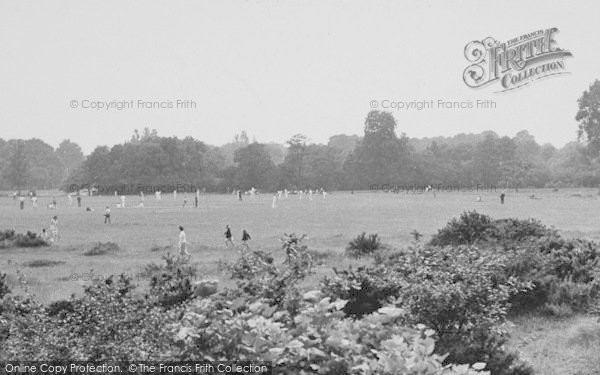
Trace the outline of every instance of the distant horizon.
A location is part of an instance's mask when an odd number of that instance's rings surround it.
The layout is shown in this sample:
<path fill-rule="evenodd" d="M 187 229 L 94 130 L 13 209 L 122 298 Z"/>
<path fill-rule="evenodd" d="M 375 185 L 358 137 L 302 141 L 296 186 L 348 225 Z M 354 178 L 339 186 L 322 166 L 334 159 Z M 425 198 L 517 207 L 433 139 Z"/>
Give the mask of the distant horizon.
<path fill-rule="evenodd" d="M 503 134 L 491 129 L 476 132 L 461 132 L 451 135 L 439 135 L 419 137 L 415 137 L 405 134 L 410 140 L 432 140 L 438 138 L 445 138 L 447 139 L 456 137 L 460 135 L 480 135 L 487 132 L 492 132 L 496 134 L 500 137 L 508 137 L 512 139 L 521 131 L 526 131 L 535 138 L 536 143 L 541 146 L 549 144 L 558 149 L 560 149 L 571 142 L 579 143 L 576 136 L 572 140 L 566 141 L 560 145 L 549 142 L 540 142 L 538 138 L 527 129 L 522 129 L 511 135 L 507 134 Z M 106 147 L 111 148 L 116 145 L 123 144 L 130 141 L 135 130 L 140 131 L 144 129 L 132 129 L 131 133 L 129 138 L 124 140 L 119 143 L 107 144 L 98 144 L 90 150 L 86 150 L 81 143 L 74 139 L 70 138 L 65 138 L 54 144 L 40 137 L 20 138 L 4 138 L 0 135 L 0 140 L 8 141 L 13 140 L 25 140 L 38 139 L 51 146 L 56 150 L 62 141 L 67 140 L 76 144 L 80 147 L 86 157 L 98 147 Z M 233 137 L 239 133 L 232 134 L 230 141 L 219 145 L 210 143 L 200 138 L 189 135 L 180 136 L 176 135 L 168 135 L 157 132 L 159 137 L 175 137 L 181 139 L 191 137 L 198 141 L 200 141 L 209 146 L 220 148 L 226 145 L 235 143 Z M 346 136 L 355 136 L 362 138 L 365 134 L 348 134 L 342 133 L 330 135 L 326 141 L 315 141 L 309 135 L 299 132 L 290 135 L 290 139 L 295 134 L 302 134 L 306 136 L 308 140 L 307 144 L 315 144 L 326 145 L 331 137 L 343 135 Z M 277 141 L 262 141 L 256 138 L 256 142 L 263 144 L 271 144 L 286 145 L 287 139 L 281 142 Z M 249 143 L 253 142 L 253 135 L 247 132 Z M 403 133 L 397 129 L 395 133 L 399 136 Z M 245 131 L 243 128 L 240 132 Z"/>

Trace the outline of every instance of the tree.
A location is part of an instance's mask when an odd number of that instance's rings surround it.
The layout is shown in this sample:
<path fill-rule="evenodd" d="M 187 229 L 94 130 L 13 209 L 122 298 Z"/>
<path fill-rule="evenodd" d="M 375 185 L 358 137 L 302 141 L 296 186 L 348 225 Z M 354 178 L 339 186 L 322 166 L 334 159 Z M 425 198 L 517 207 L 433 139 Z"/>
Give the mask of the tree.
<path fill-rule="evenodd" d="M 24 141 L 18 140 L 13 142 L 11 152 L 6 169 L 4 171 L 4 176 L 12 185 L 12 187 L 16 187 L 20 194 L 22 188 L 26 187 L 29 176 L 29 164 L 25 150 Z"/>
<path fill-rule="evenodd" d="M 349 157 L 345 165 L 345 169 L 351 180 L 353 187 L 366 188 L 370 185 L 398 184 L 402 181 L 414 181 L 415 175 L 414 166 L 409 157 L 412 151 L 407 138 L 403 133 L 400 138 L 395 134 L 396 121 L 390 112 L 371 111 L 366 117 L 364 129 L 364 137 Z"/>
<path fill-rule="evenodd" d="M 237 134 L 237 132 L 234 136 L 234 143 L 240 144 L 243 145 L 247 145 L 251 142 L 249 142 L 249 138 L 245 130 L 244 130 L 240 132 L 242 133 Z"/>
<path fill-rule="evenodd" d="M 266 190 L 273 190 L 275 186 L 275 180 L 276 168 L 270 157 L 265 145 L 256 142 L 235 151 L 234 161 L 237 165 L 234 175 L 234 182 L 237 188 L 246 190 L 253 187 Z"/>
<path fill-rule="evenodd" d="M 303 189 L 307 184 L 307 182 L 304 174 L 305 166 L 305 156 L 307 137 L 301 134 L 296 134 L 287 141 L 288 149 L 282 166 L 284 185 Z"/>
<path fill-rule="evenodd" d="M 63 166 L 64 170 L 64 176 L 66 176 L 77 168 L 85 160 L 84 155 L 79 145 L 76 144 L 65 138 L 59 145 L 55 152 L 57 156 L 60 160 Z"/>
<path fill-rule="evenodd" d="M 39 139 L 34 138 L 29 140 L 24 141 L 24 151 L 27 157 L 29 164 L 29 179 L 28 184 L 34 188 L 50 188 L 58 186 L 64 178 L 62 164 L 53 147 Z"/>
<path fill-rule="evenodd" d="M 600 80 L 595 80 L 588 90 L 584 91 L 583 95 L 579 98 L 578 103 L 579 109 L 575 118 L 579 122 L 578 129 L 578 140 L 585 138 L 588 150 L 592 156 L 597 157 L 600 153 Z"/>

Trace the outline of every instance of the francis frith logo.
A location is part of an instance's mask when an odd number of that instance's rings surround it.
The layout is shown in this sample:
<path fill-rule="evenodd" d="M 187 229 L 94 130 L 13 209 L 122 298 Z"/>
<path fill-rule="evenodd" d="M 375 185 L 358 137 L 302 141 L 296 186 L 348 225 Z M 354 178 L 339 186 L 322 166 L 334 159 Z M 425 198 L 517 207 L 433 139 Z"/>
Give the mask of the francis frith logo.
<path fill-rule="evenodd" d="M 555 28 L 542 29 L 502 42 L 498 41 L 491 37 L 486 38 L 480 41 L 473 41 L 466 45 L 464 52 L 465 57 L 471 64 L 464 70 L 463 79 L 466 85 L 472 88 L 479 88 L 490 84 L 497 83 L 501 86 L 499 92 L 511 90 L 527 85 L 539 79 L 568 73 L 565 66 L 565 58 L 573 56 L 570 51 L 559 48 L 555 38 L 559 29 Z"/>

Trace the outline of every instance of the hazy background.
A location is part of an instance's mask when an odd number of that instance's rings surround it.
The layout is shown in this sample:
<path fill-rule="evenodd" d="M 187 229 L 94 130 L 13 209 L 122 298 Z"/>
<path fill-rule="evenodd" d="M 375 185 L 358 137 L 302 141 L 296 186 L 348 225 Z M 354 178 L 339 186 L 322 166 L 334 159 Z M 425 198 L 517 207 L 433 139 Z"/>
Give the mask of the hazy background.
<path fill-rule="evenodd" d="M 260 142 L 282 142 L 299 131 L 315 142 L 325 142 L 333 133 L 361 134 L 371 99 L 410 100 L 436 99 L 453 100 L 495 99 L 496 110 L 429 110 L 394 113 L 401 131 L 414 138 L 491 130 L 510 136 L 525 128 L 541 143 L 550 142 L 558 147 L 576 138 L 576 100 L 599 75 L 600 58 L 595 27 L 600 4 L 592 1 L 512 1 L 494 2 L 468 1 L 181 1 L 144 1 L 3 1 L 0 5 L 0 136 L 6 139 L 38 137 L 56 147 L 64 137 L 80 144 L 87 155 L 98 144 L 112 145 L 129 139 L 134 128 L 155 127 L 160 135 L 191 136 L 215 146 L 231 141 L 233 134 L 245 129 Z M 558 46 L 570 50 L 575 57 L 566 60 L 566 67 L 572 74 L 542 80 L 519 90 L 495 95 L 498 85 L 473 91 L 462 82 L 462 72 L 468 64 L 462 53 L 466 43 L 490 36 L 502 41 L 548 27 L 559 27 Z M 174 100 L 193 99 L 199 104 L 197 109 L 102 111 L 69 108 L 70 100 Z"/>

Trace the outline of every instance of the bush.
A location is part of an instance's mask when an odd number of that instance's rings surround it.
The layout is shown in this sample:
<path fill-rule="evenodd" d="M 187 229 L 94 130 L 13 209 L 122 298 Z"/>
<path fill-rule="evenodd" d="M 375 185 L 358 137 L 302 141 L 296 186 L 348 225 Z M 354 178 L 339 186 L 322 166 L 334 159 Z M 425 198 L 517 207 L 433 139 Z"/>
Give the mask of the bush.
<path fill-rule="evenodd" d="M 384 266 L 371 268 L 362 266 L 356 269 L 342 270 L 341 271 L 334 268 L 335 276 L 334 278 L 325 277 L 321 283 L 321 290 L 325 295 L 335 299 L 339 299 L 347 301 L 343 310 L 346 315 L 356 318 L 360 318 L 365 315 L 370 314 L 381 308 L 384 304 L 392 302 L 399 294 L 403 285 L 403 280 L 397 277 L 397 275 Z"/>
<path fill-rule="evenodd" d="M 360 257 L 370 255 L 379 250 L 382 246 L 381 242 L 377 234 L 371 234 L 367 236 L 365 231 L 354 239 L 347 245 L 346 250 L 347 254 L 353 257 Z"/>
<path fill-rule="evenodd" d="M 83 255 L 88 256 L 96 256 L 103 255 L 120 251 L 120 247 L 116 243 L 112 242 L 99 242 L 88 250 L 83 253 Z"/>
<path fill-rule="evenodd" d="M 33 268 L 46 267 L 51 267 L 67 263 L 63 261 L 56 261 L 44 259 L 37 259 L 39 260 L 35 260 L 27 262 L 23 264 L 24 266 Z"/>
<path fill-rule="evenodd" d="M 11 292 L 9 287 L 8 286 L 6 278 L 7 278 L 7 274 L 1 273 L 0 274 L 0 300 L 6 295 L 10 293 Z"/>
<path fill-rule="evenodd" d="M 434 246 L 465 245 L 470 245 L 480 240 L 484 240 L 496 230 L 496 229 L 490 217 L 486 215 L 480 214 L 475 211 L 468 211 L 462 213 L 458 219 L 454 218 L 443 228 L 439 230 L 437 234 L 432 237 L 430 244 Z"/>
<path fill-rule="evenodd" d="M 557 232 L 553 229 L 548 228 L 535 219 L 529 219 L 523 220 L 514 218 L 494 220 L 486 215 L 480 214 L 475 211 L 462 212 L 458 219 L 454 218 L 431 239 L 430 244 L 434 246 L 466 245 L 470 245 L 475 243 L 488 242 L 488 246 L 493 245 L 500 245 L 504 247 L 511 247 L 523 241 L 535 239 L 547 236 L 557 236 Z"/>
<path fill-rule="evenodd" d="M 243 253 L 230 268 L 232 275 L 230 276 L 234 279 L 251 279 L 257 277 L 262 277 L 265 275 L 274 275 L 276 271 L 275 265 L 273 264 L 274 258 L 270 255 L 262 251 L 251 251 L 253 252 Z"/>
<path fill-rule="evenodd" d="M 508 251 L 510 261 L 506 270 L 507 274 L 529 282 L 533 285 L 531 289 L 518 294 L 512 300 L 514 312 L 534 311 L 542 308 L 542 314 L 551 311 L 544 305 L 561 306 L 562 311 L 566 305 L 572 310 L 582 312 L 593 305 L 600 296 L 600 252 L 596 243 L 585 240 L 567 240 L 554 236 L 545 236 L 534 241 L 529 241 L 515 250 Z"/>
<path fill-rule="evenodd" d="M 442 365 L 443 357 L 433 353 L 435 346 L 434 332 L 421 325 L 416 329 L 406 328 L 399 324 L 400 309 L 390 306 L 384 307 L 360 320 L 343 319 L 344 314 L 339 310 L 344 307 L 345 301 L 332 301 L 328 298 L 320 298 L 318 291 L 307 293 L 307 298 L 301 302 L 299 315 L 292 319 L 286 312 L 276 311 L 268 304 L 258 301 L 247 306 L 240 312 L 214 300 L 203 300 L 191 302 L 180 324 L 175 324 L 175 339 L 180 352 L 177 357 L 198 360 L 206 358 L 213 358 L 218 360 L 234 358 L 247 361 L 270 361 L 274 364 L 273 374 L 303 374 L 314 373 L 334 375 L 367 373 L 386 375 L 425 375 L 490 374 L 478 371 L 486 367 L 482 362 L 471 366 Z"/>
<path fill-rule="evenodd" d="M 6 230 L 4 231 L 0 231 L 0 248 L 17 248 L 36 247 L 49 246 L 49 243 L 42 239 L 35 233 L 29 231 L 25 234 L 17 233 L 13 230 Z"/>
<path fill-rule="evenodd" d="M 11 296 L 3 301 L 1 315 L 7 319 L 7 332 L 0 354 L 1 360 L 16 360 L 25 358 L 29 360 L 60 361 L 68 360 L 99 361 L 156 360 L 170 354 L 167 326 L 176 320 L 177 316 L 161 308 L 151 296 L 141 297 L 136 295 L 130 278 L 121 275 L 119 278 L 111 277 L 86 288 L 82 297 L 54 303 L 45 308 L 30 297 Z"/>
<path fill-rule="evenodd" d="M 194 292 L 193 291 L 192 282 L 188 274 L 186 276 L 182 270 L 178 269 L 175 273 L 164 273 L 152 277 L 150 283 L 150 291 L 157 298 L 160 305 L 164 307 L 169 307 L 181 304 L 183 302 L 191 298 Z"/>
<path fill-rule="evenodd" d="M 586 240 L 565 240 L 553 229 L 548 228 L 536 220 L 505 219 L 495 220 L 475 212 L 465 212 L 458 218 L 451 221 L 432 238 L 429 245 L 436 246 L 471 244 L 475 243 L 480 247 L 506 254 L 505 277 L 514 277 L 532 286 L 511 297 L 512 313 L 521 313 L 540 309 L 547 313 L 546 305 L 559 306 L 569 306 L 572 311 L 583 311 L 593 304 L 600 295 L 600 251 L 597 243 Z"/>
<path fill-rule="evenodd" d="M 299 295 L 298 282 L 306 277 L 312 270 L 312 258 L 303 242 L 304 236 L 286 235 L 281 239 L 282 249 L 287 254 L 283 266 L 279 268 L 273 264 L 273 258 L 268 254 L 258 251 L 242 253 L 241 258 L 232 265 L 232 278 L 237 279 L 237 288 L 251 298 L 264 300 L 274 306 L 286 309 L 291 314 L 297 313 Z"/>
<path fill-rule="evenodd" d="M 188 257 L 178 255 L 174 256 L 169 253 L 162 256 L 164 263 L 159 265 L 152 263 L 145 266 L 142 275 L 150 278 L 150 292 L 157 300 L 159 305 L 163 307 L 170 308 L 178 305 L 191 298 L 194 292 L 192 280 L 197 276 L 197 269 L 191 265 Z"/>
<path fill-rule="evenodd" d="M 514 355 L 503 351 L 504 334 L 496 328 L 505 321 L 510 306 L 509 299 L 519 291 L 528 289 L 529 285 L 505 274 L 504 269 L 506 259 L 505 255 L 469 247 L 446 248 L 424 247 L 417 243 L 409 249 L 388 254 L 387 259 L 382 256 L 378 257 L 376 267 L 361 267 L 356 271 L 337 271 L 335 279 L 325 279 L 322 285 L 322 292 L 333 299 L 341 298 L 348 301 L 344 309 L 348 315 L 359 318 L 388 303 L 392 302 L 401 309 L 400 322 L 406 326 L 422 323 L 434 330 L 439 337 L 438 354 L 449 353 L 448 360 L 453 363 L 468 363 L 474 361 L 486 362 L 493 374 L 527 374 L 531 370 Z"/>

